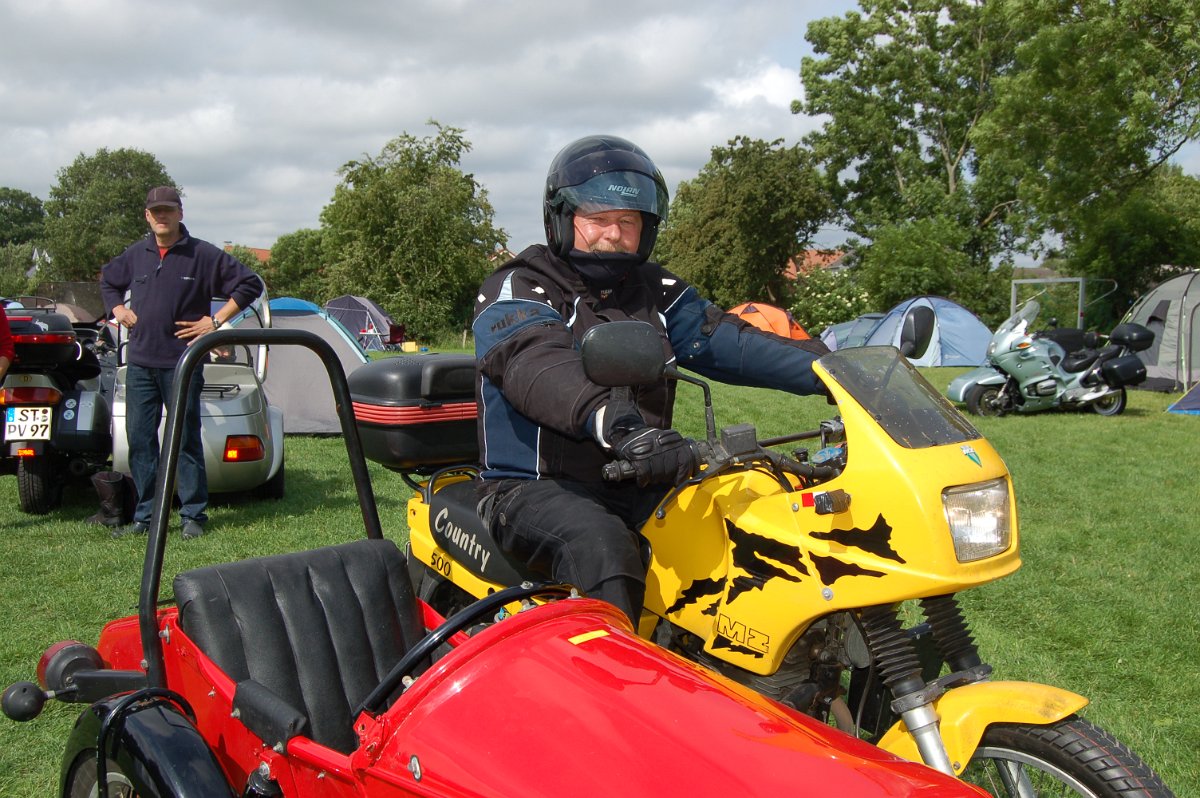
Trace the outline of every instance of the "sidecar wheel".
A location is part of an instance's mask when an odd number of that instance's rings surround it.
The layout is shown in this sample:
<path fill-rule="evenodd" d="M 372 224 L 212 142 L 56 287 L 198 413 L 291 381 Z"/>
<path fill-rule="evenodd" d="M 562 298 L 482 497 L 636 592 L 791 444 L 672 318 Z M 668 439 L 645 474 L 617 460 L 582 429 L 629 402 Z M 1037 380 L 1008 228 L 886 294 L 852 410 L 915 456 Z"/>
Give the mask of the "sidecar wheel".
<path fill-rule="evenodd" d="M 64 798 L 95 798 L 99 793 L 97 781 L 97 773 L 95 751 L 89 750 L 79 756 L 72 768 L 65 785 Z M 130 779 L 121 769 L 117 762 L 109 759 L 106 766 L 107 770 L 106 780 L 109 798 L 134 798 L 137 794 Z"/>
<path fill-rule="evenodd" d="M 1068 795 L 1086 798 L 1175 798 L 1156 773 L 1133 752 L 1102 729 L 1075 715 L 1050 725 L 999 724 L 988 728 L 962 777 L 965 781 L 979 786 L 998 798 L 1035 795 Z"/>
<path fill-rule="evenodd" d="M 976 385 L 966 395 L 966 405 L 968 412 L 976 415 L 988 417 L 997 417 L 1004 414 L 999 402 L 1000 389 L 997 385 Z"/>
<path fill-rule="evenodd" d="M 1127 397 L 1125 388 L 1121 387 L 1115 392 L 1104 397 L 1091 405 L 1094 412 L 1103 416 L 1115 416 L 1121 414 L 1125 409 L 1127 402 Z"/>
<path fill-rule="evenodd" d="M 19 458 L 17 471 L 19 504 L 22 511 L 28 514 L 39 515 L 48 513 L 56 509 L 61 505 L 63 489 L 62 467 L 56 468 L 51 456 Z"/>

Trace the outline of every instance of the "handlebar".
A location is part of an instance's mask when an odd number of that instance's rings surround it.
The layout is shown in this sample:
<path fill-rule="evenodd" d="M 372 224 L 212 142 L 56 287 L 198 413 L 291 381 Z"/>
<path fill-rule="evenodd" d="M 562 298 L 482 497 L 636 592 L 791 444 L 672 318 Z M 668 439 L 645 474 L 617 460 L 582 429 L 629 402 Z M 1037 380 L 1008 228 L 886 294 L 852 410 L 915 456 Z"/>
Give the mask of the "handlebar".
<path fill-rule="evenodd" d="M 696 456 L 697 465 L 705 469 L 696 473 L 701 479 L 720 472 L 732 465 L 766 462 L 777 472 L 790 473 L 806 481 L 823 481 L 837 476 L 839 468 L 802 462 L 763 447 L 787 440 L 797 440 L 820 436 L 816 433 L 801 433 L 796 436 L 788 436 L 784 439 L 770 439 L 759 442 L 757 448 L 749 452 L 729 453 L 720 443 L 687 439 Z M 617 482 L 636 478 L 636 469 L 630 461 L 617 459 L 602 466 L 602 479 L 608 482 Z"/>

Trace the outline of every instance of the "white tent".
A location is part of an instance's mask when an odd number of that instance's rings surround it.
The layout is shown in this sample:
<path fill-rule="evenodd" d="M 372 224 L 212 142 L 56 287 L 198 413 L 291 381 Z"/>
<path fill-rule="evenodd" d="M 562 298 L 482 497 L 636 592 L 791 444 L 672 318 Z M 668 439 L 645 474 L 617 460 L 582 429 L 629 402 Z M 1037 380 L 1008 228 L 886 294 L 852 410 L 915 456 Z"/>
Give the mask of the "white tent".
<path fill-rule="evenodd" d="M 1142 324 L 1156 334 L 1151 348 L 1137 353 L 1146 365 L 1148 378 L 1137 387 L 1150 390 L 1179 391 L 1200 379 L 1200 305 L 1200 271 L 1193 270 L 1176 276 L 1157 285 L 1137 300 L 1122 321 Z"/>
<path fill-rule="evenodd" d="M 270 347 L 269 366 L 264 387 L 269 403 L 284 410 L 284 433 L 313 434 L 339 434 L 341 429 L 332 391 L 322 362 L 316 354 L 305 347 L 289 345 Z M 316 333 L 329 343 L 337 355 L 347 376 L 369 360 L 356 338 L 326 312 L 311 302 L 285 297 L 270 300 L 271 326 L 277 329 L 305 329 Z M 238 319 L 234 325 L 253 323 L 253 317 Z"/>

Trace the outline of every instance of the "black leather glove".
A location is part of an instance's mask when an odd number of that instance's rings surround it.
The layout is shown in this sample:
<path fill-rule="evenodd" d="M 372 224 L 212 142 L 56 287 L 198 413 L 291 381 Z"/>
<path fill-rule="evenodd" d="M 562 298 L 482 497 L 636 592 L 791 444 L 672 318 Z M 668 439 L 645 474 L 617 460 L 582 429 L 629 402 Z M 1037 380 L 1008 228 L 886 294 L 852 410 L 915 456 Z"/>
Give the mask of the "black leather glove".
<path fill-rule="evenodd" d="M 643 426 L 619 437 L 613 448 L 618 457 L 629 462 L 635 470 L 637 484 L 642 487 L 654 484 L 676 485 L 693 476 L 697 467 L 697 457 L 692 443 L 674 430 Z"/>
<path fill-rule="evenodd" d="M 594 435 L 602 447 L 612 450 L 617 458 L 629 462 L 634 468 L 637 484 L 643 487 L 652 484 L 677 484 L 691 477 L 697 469 L 697 457 L 692 443 L 672 429 L 663 429 L 647 426 L 633 401 L 622 398 L 610 400 L 596 415 Z"/>

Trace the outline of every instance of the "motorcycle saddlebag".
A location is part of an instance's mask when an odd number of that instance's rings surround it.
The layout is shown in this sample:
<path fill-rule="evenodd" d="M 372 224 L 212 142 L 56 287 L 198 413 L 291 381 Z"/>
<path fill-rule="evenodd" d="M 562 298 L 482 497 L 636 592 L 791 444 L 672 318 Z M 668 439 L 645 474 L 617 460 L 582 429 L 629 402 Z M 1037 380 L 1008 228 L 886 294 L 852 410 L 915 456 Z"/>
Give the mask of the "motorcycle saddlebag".
<path fill-rule="evenodd" d="M 1101 368 L 1105 382 L 1112 387 L 1135 385 L 1144 381 L 1146 377 L 1146 366 L 1137 355 L 1130 354 L 1110 360 L 1104 363 Z"/>
<path fill-rule="evenodd" d="M 1149 349 L 1153 343 L 1154 337 L 1154 332 L 1140 324 L 1132 323 L 1123 323 L 1114 328 L 1110 336 L 1110 342 L 1125 347 L 1134 352 L 1143 351 Z"/>
<path fill-rule="evenodd" d="M 478 459 L 474 386 L 475 362 L 471 355 L 430 354 L 415 356 L 400 356 L 378 359 L 359 367 L 348 378 L 354 413 L 365 457 L 395 471 L 416 471 L 454 464 L 475 464 Z"/>
<path fill-rule="evenodd" d="M 28 310 L 10 309 L 7 311 L 15 352 L 15 365 L 19 368 L 32 368 L 56 366 L 74 360 L 78 354 L 75 331 L 69 319 L 64 315 L 37 309 Z"/>
<path fill-rule="evenodd" d="M 62 451 L 83 452 L 111 453 L 112 448 L 111 429 L 111 413 L 107 399 L 98 391 L 72 390 L 64 393 L 63 398 L 57 407 L 54 428 L 54 445 Z"/>

